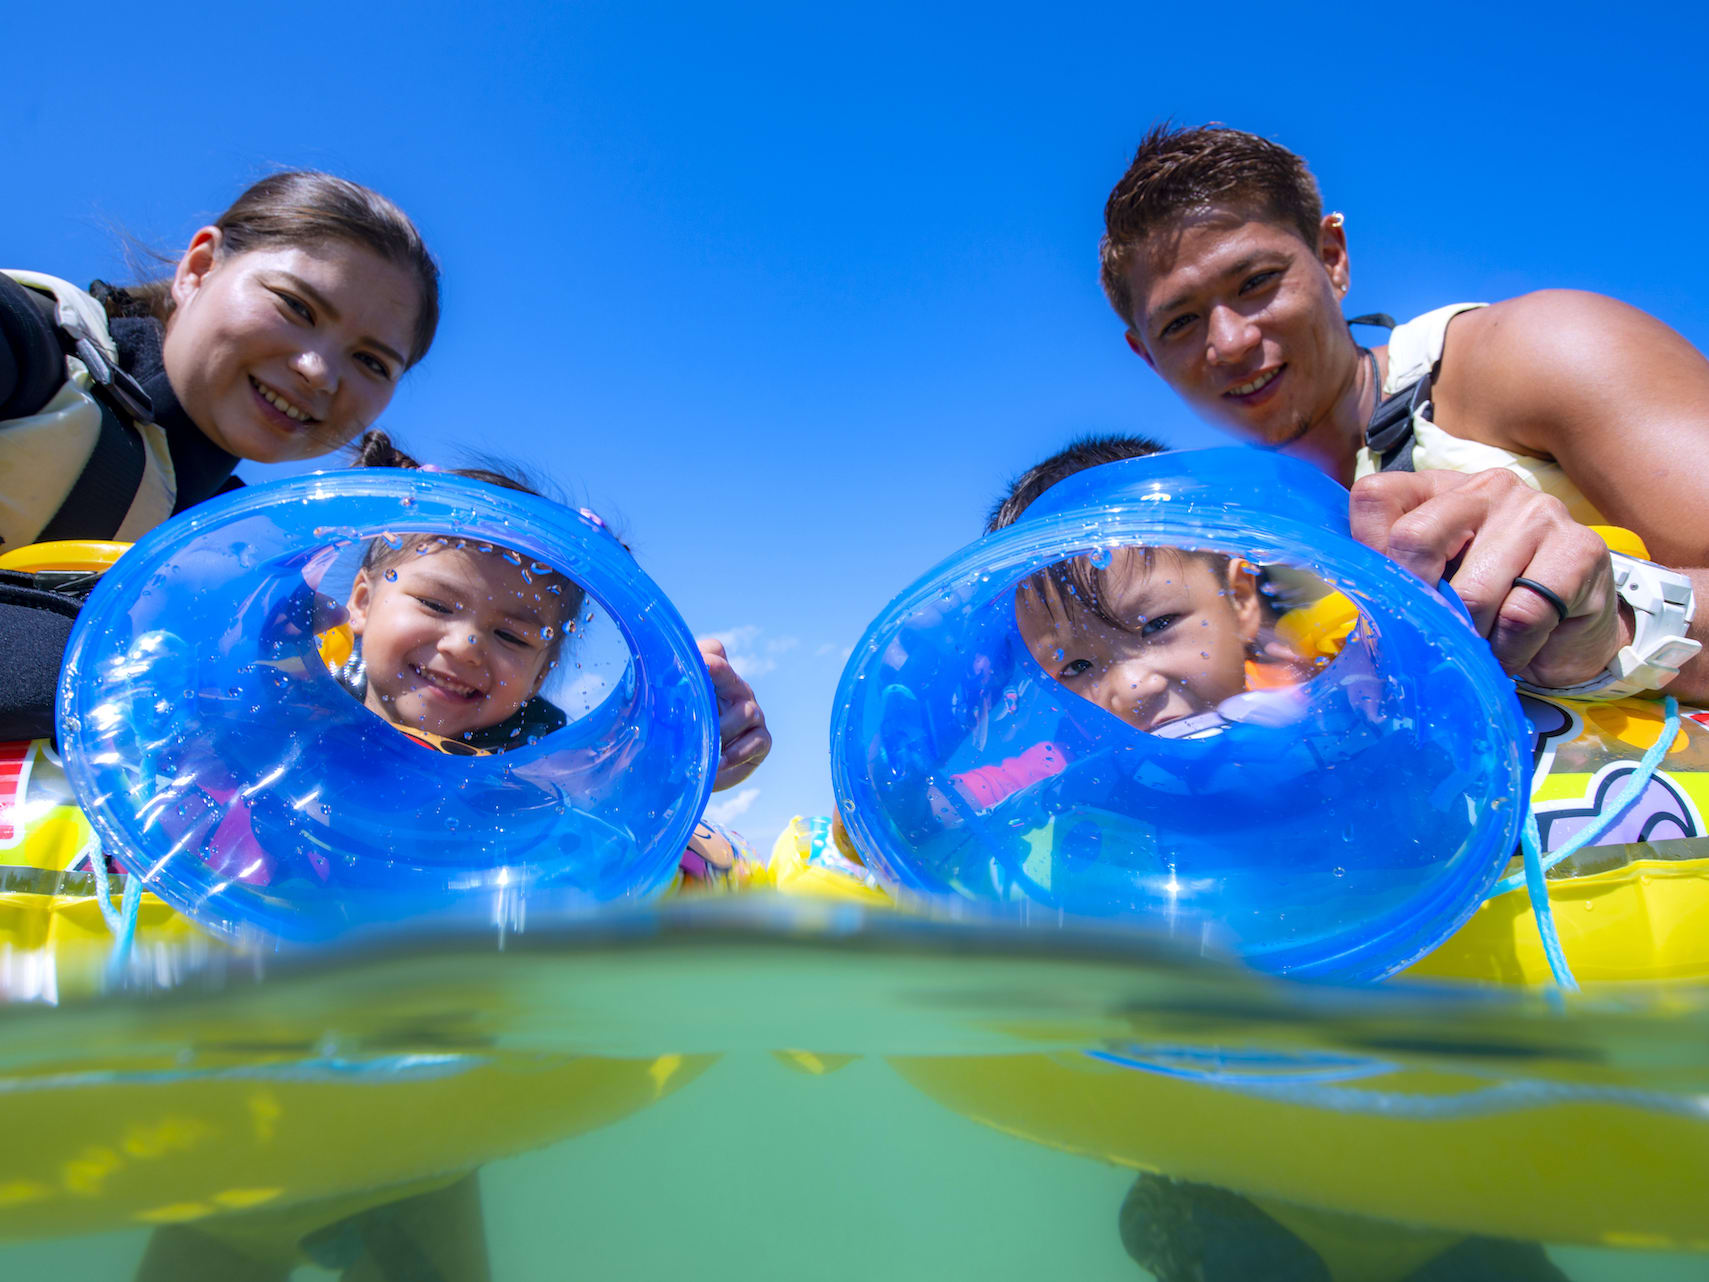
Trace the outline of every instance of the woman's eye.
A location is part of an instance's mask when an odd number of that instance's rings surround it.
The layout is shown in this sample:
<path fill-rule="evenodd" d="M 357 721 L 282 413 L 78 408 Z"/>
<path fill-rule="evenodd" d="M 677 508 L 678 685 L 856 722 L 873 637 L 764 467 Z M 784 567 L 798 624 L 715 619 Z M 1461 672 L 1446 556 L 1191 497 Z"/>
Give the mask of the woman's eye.
<path fill-rule="evenodd" d="M 1180 620 L 1180 614 L 1166 614 L 1147 619 L 1143 623 L 1140 631 L 1142 636 L 1154 636 L 1167 630 Z"/>
<path fill-rule="evenodd" d="M 356 359 L 381 377 L 389 380 L 392 376 L 389 364 L 369 353 L 358 353 Z"/>
<path fill-rule="evenodd" d="M 277 291 L 276 295 L 283 305 L 303 320 L 312 324 L 314 320 L 313 310 L 302 300 L 288 293 Z"/>

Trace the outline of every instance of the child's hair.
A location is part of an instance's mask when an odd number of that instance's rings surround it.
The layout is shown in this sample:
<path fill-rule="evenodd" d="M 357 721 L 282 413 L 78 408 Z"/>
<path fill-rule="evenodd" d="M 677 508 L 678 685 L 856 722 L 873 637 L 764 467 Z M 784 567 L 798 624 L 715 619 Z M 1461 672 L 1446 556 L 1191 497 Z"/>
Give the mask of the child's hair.
<path fill-rule="evenodd" d="M 563 626 L 555 627 L 546 645 L 547 665 L 555 663 L 567 636 L 572 633 L 586 597 L 585 589 L 571 578 L 555 573 L 537 576 L 558 590 L 553 594 L 561 604 Z M 364 434 L 355 447 L 354 467 L 385 467 L 421 469 L 423 465 L 398 447 L 384 431 L 373 429 Z M 387 567 L 417 553 L 417 546 L 407 537 L 395 544 L 386 538 L 372 539 L 366 548 L 360 568 L 372 578 L 383 573 Z M 446 469 L 441 474 L 466 478 L 518 492 L 541 497 L 541 491 L 536 484 L 507 468 L 478 468 Z"/>
<path fill-rule="evenodd" d="M 1165 451 L 1167 447 L 1147 437 L 1116 435 L 1088 435 L 1076 439 L 1067 446 L 1013 479 L 1004 495 L 990 510 L 985 527 L 986 533 L 993 533 L 1014 524 L 1035 500 L 1056 483 L 1085 469 L 1107 463 L 1150 456 Z"/>
<path fill-rule="evenodd" d="M 1071 475 L 1102 464 L 1152 456 L 1168 448 L 1149 438 L 1138 436 L 1104 435 L 1082 437 L 1015 478 L 987 516 L 986 533 L 993 533 L 1013 525 L 1045 491 Z M 1053 585 L 1063 601 L 1073 600 L 1100 621 L 1121 629 L 1131 626 L 1108 608 L 1103 573 L 1085 555 L 1052 565 L 1023 581 L 1020 586 L 1034 590 L 1049 607 L 1048 586 Z M 1147 573 L 1153 572 L 1159 555 L 1189 556 L 1204 562 L 1217 574 L 1227 573 L 1228 557 L 1215 553 L 1148 547 L 1130 549 L 1142 555 Z"/>
<path fill-rule="evenodd" d="M 418 287 L 418 309 L 408 364 L 413 366 L 425 356 L 434 339 L 440 314 L 440 273 L 416 226 L 396 204 L 367 187 L 323 172 L 293 169 L 272 174 L 251 186 L 212 224 L 221 231 L 220 258 L 272 246 L 310 247 L 336 240 L 369 250 L 414 276 Z M 118 289 L 104 287 L 96 292 L 111 317 L 150 316 L 165 323 L 174 308 L 170 280 L 153 280 Z"/>

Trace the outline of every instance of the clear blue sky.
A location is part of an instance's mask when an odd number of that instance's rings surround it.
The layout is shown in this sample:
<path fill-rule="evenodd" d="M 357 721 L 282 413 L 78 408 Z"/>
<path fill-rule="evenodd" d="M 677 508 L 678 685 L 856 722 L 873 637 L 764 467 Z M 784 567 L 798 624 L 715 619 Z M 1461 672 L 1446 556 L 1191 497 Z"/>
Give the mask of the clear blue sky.
<path fill-rule="evenodd" d="M 1407 316 L 1444 302 L 1564 285 L 1607 291 L 1657 313 L 1701 347 L 1709 343 L 1709 271 L 1701 250 L 1706 202 L 1702 11 L 1599 6 L 1382 5 L 1357 18 L 1297 5 L 1011 7 L 580 5 L 345 4 L 303 0 L 261 16 L 187 5 L 16 5 L 6 21 L 10 59 L 0 257 L 80 281 L 124 272 L 115 227 L 170 250 L 269 167 L 322 166 L 381 188 L 415 216 L 446 270 L 446 314 L 437 345 L 382 422 L 424 458 L 452 465 L 470 448 L 513 456 L 613 518 L 697 633 L 722 633 L 752 673 L 777 740 L 771 761 L 729 805 L 738 827 L 765 843 L 793 812 L 826 812 L 829 705 L 846 650 L 892 594 L 975 532 L 1004 480 L 1082 430 L 1142 430 L 1181 446 L 1216 443 L 1127 352 L 1095 282 L 1101 204 L 1141 133 L 1153 120 L 1223 121 L 1272 136 L 1310 159 L 1330 206 L 1347 212 L 1356 308 Z"/>

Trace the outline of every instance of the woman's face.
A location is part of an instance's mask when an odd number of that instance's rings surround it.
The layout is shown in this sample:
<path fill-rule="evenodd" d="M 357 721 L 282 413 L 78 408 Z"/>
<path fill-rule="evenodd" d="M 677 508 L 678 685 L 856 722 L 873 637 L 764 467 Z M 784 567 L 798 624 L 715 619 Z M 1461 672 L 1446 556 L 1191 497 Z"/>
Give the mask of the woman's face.
<path fill-rule="evenodd" d="M 269 463 L 329 453 L 366 429 L 386 407 L 406 366 L 419 306 L 419 286 L 410 272 L 361 246 L 334 240 L 310 247 L 269 247 L 221 257 L 219 230 L 204 227 L 180 262 L 171 287 L 176 306 L 168 326 L 163 351 L 167 375 L 186 412 L 214 444 L 241 458 Z"/>

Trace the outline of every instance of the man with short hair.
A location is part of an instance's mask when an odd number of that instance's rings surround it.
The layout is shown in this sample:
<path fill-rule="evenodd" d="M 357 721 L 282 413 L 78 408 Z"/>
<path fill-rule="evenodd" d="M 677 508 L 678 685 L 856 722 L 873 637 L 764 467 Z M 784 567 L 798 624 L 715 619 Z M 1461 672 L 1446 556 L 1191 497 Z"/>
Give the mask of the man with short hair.
<path fill-rule="evenodd" d="M 1660 687 L 1697 701 L 1709 696 L 1709 655 L 1693 657 L 1709 634 L 1709 612 L 1692 624 L 1693 585 L 1708 592 L 1709 523 L 1709 362 L 1666 324 L 1612 299 L 1575 291 L 1543 291 L 1495 304 L 1446 307 L 1397 328 L 1387 347 L 1362 348 L 1340 313 L 1351 270 L 1342 214 L 1324 215 L 1315 181 L 1298 155 L 1238 129 L 1157 127 L 1149 133 L 1107 203 L 1101 279 L 1133 350 L 1200 414 L 1257 443 L 1304 457 L 1352 488 L 1353 533 L 1433 583 L 1446 573 L 1501 662 L 1529 685 L 1584 697 L 1611 697 Z M 1611 552 L 1590 526 L 1607 522 L 1636 532 L 1666 569 Z"/>

